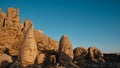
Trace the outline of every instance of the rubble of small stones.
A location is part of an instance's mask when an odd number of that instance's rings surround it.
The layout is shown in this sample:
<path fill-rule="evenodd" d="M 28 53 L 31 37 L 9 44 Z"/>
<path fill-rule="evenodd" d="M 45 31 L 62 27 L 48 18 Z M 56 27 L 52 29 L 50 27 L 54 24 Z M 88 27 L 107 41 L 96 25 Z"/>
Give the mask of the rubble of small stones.
<path fill-rule="evenodd" d="M 120 54 L 105 54 L 100 51 L 101 50 L 96 47 L 91 47 L 87 48 L 83 47 L 76 47 L 74 50 L 70 41 L 70 40 L 67 35 L 63 35 L 60 40 L 59 42 L 47 36 L 40 30 L 35 30 L 33 25 L 32 21 L 28 20 L 24 20 L 24 24 L 22 24 L 19 14 L 19 9 L 17 8 L 8 8 L 6 14 L 2 12 L 2 9 L 0 9 L 0 68 L 120 68 Z"/>

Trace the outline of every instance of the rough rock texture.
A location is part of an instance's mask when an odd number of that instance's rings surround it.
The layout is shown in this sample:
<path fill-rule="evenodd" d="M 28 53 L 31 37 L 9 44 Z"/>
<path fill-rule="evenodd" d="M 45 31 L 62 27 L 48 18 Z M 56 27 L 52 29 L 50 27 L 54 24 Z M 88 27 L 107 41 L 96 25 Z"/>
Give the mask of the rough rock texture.
<path fill-rule="evenodd" d="M 28 20 L 24 20 L 24 29 L 23 30 L 25 34 L 30 25 L 34 25 L 32 23 L 32 21 Z"/>
<path fill-rule="evenodd" d="M 60 40 L 59 46 L 58 55 L 59 58 L 58 59 L 61 64 L 65 64 L 69 62 L 72 62 L 74 56 L 73 53 L 73 49 L 71 44 L 67 36 L 65 35 L 63 35 Z"/>
<path fill-rule="evenodd" d="M 2 27 L 4 22 L 4 20 L 6 16 L 7 15 L 3 13 L 0 7 L 0 27 Z"/>
<path fill-rule="evenodd" d="M 57 40 L 52 39 L 44 34 L 41 30 L 37 30 L 33 29 L 34 41 L 36 43 L 39 54 L 38 54 L 34 64 L 32 68 L 120 68 L 120 54 L 104 54 L 105 56 L 102 56 L 102 54 L 99 49 L 92 47 L 91 47 L 87 50 L 89 51 L 87 55 L 86 55 L 86 62 L 84 63 L 77 64 L 76 61 L 73 61 L 72 63 L 73 57 L 73 51 L 72 46 L 69 40 L 65 34 L 61 39 L 59 44 Z M 8 8 L 6 14 L 2 12 L 1 8 L 0 11 L 0 61 L 1 63 L 0 68 L 24 68 L 20 66 L 22 65 L 21 64 L 18 58 L 19 51 L 22 44 L 25 36 L 27 32 L 27 29 L 31 26 L 29 25 L 33 25 L 32 21 L 28 20 L 25 20 L 24 22 L 24 26 L 22 23 L 19 16 L 19 9 L 13 8 Z M 81 50 L 81 48 L 79 53 L 79 49 L 75 49 L 78 56 L 80 53 L 80 56 L 78 57 L 75 57 L 76 60 L 82 59 L 82 56 L 84 57 L 85 55 L 82 54 L 85 54 L 84 50 Z M 27 53 L 31 51 L 33 52 L 35 50 L 30 48 L 27 48 L 28 51 L 26 51 Z M 89 60 L 97 63 L 89 63 Z M 25 57 L 23 58 L 28 58 L 24 60 L 29 60 L 29 57 Z M 101 63 L 99 62 L 104 62 L 104 60 L 105 59 L 106 62 L 105 63 Z M 3 62 L 2 60 L 8 60 Z M 27 67 L 27 68 L 31 68 L 32 67 Z M 25 50 L 27 49 L 21 48 Z M 28 56 L 30 55 L 28 53 L 28 55 L 26 54 Z M 31 56 L 35 56 L 37 55 L 33 55 Z M 59 61 L 58 63 L 58 59 L 59 57 Z M 29 53 L 31 54 L 33 54 L 34 53 Z M 30 44 L 29 42 L 28 44 Z M 10 60 L 10 64 L 9 62 Z M 29 64 L 28 62 L 27 64 Z M 29 65 L 31 66 L 31 64 Z M 12 62 L 14 63 L 11 63 Z M 104 57 L 104 59 L 103 58 Z"/>
<path fill-rule="evenodd" d="M 84 61 L 85 56 L 89 53 L 88 52 L 87 48 L 83 47 L 79 47 L 75 48 L 73 52 L 74 52 L 74 60 L 77 61 Z"/>
<path fill-rule="evenodd" d="M 4 68 L 9 67 L 9 64 L 13 62 L 12 59 L 12 57 L 6 54 L 0 54 L 0 68 Z"/>
<path fill-rule="evenodd" d="M 57 41 L 53 39 L 52 39 L 44 34 L 39 30 L 34 30 L 34 34 L 36 42 L 37 42 L 39 52 L 40 51 L 47 51 L 51 50 L 56 51 L 58 50 L 58 41 Z"/>
<path fill-rule="evenodd" d="M 41 64 L 44 63 L 45 59 L 45 54 L 41 53 L 37 55 L 37 64 Z"/>
<path fill-rule="evenodd" d="M 50 63 L 54 63 L 52 64 L 56 63 L 56 55 L 50 55 Z"/>
<path fill-rule="evenodd" d="M 33 23 L 29 20 L 25 20 L 24 23 L 24 25 L 21 23 L 19 15 L 19 10 L 15 8 L 9 8 L 8 7 L 7 12 L 5 15 L 0 8 L 0 52 L 1 54 L 6 53 L 12 56 L 18 56 L 19 49 L 21 45 L 24 38 L 24 34 L 26 33 L 26 29 L 28 28 L 30 24 L 31 24 Z M 57 51 L 58 49 L 58 41 L 57 41 L 53 39 L 52 39 L 44 34 L 43 34 L 41 30 L 34 30 L 35 40 L 38 46 L 39 51 L 44 50 L 52 50 Z"/>
<path fill-rule="evenodd" d="M 33 65 L 35 60 L 38 53 L 36 42 L 35 42 L 33 30 L 33 26 L 31 25 L 28 29 L 26 33 L 22 44 L 20 48 L 19 56 L 22 66 L 25 67 L 31 65 Z M 29 58 L 29 59 L 28 60 L 28 58 Z"/>
<path fill-rule="evenodd" d="M 89 47 L 88 49 L 89 53 L 88 53 L 90 60 L 91 61 L 97 63 L 101 62 L 105 62 L 105 60 L 103 58 L 103 54 L 98 48 L 94 47 Z"/>

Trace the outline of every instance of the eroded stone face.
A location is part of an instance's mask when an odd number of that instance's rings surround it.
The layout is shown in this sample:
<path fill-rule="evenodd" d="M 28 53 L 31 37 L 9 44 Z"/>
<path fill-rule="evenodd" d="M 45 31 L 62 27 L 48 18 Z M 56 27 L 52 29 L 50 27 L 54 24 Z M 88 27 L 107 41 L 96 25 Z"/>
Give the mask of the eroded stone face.
<path fill-rule="evenodd" d="M 83 47 L 78 47 L 74 49 L 74 60 L 77 61 L 84 61 L 85 56 L 89 53 L 88 52 L 87 48 Z"/>
<path fill-rule="evenodd" d="M 18 56 L 18 55 L 19 51 L 18 53 L 20 47 L 21 47 L 24 37 L 24 34 L 26 34 L 27 30 L 32 23 L 30 20 L 26 20 L 24 21 L 24 25 L 21 23 L 19 15 L 19 9 L 13 8 L 9 8 L 8 7 L 7 12 L 6 14 L 2 12 L 1 8 L 0 11 L 0 53 L 4 53 L 4 52 L 6 49 L 7 47 L 9 51 L 9 54 L 12 56 Z M 37 43 L 39 51 L 44 50 L 51 50 L 58 51 L 58 41 L 55 40 L 49 37 L 43 33 L 42 32 L 41 30 L 34 30 L 35 42 Z M 41 46 L 42 44 L 42 48 Z M 2 46 L 2 50 L 1 48 Z M 1 45 L 2 44 L 4 45 Z"/>
<path fill-rule="evenodd" d="M 35 60 L 38 53 L 37 47 L 36 43 L 34 39 L 33 28 L 32 24 L 28 29 L 26 34 L 22 45 L 20 49 L 20 57 L 19 55 L 21 63 L 23 67 L 30 66 L 28 65 L 33 65 Z"/>
<path fill-rule="evenodd" d="M 58 54 L 59 58 L 58 59 L 60 63 L 64 64 L 65 63 L 72 62 L 74 54 L 73 56 L 73 49 L 71 44 L 67 36 L 65 35 L 64 34 L 60 40 Z"/>
<path fill-rule="evenodd" d="M 88 54 L 91 61 L 94 62 L 98 63 L 101 62 L 105 62 L 105 60 L 103 58 L 103 54 L 98 48 L 94 47 L 89 47 L 91 48 L 88 48 L 89 53 Z"/>

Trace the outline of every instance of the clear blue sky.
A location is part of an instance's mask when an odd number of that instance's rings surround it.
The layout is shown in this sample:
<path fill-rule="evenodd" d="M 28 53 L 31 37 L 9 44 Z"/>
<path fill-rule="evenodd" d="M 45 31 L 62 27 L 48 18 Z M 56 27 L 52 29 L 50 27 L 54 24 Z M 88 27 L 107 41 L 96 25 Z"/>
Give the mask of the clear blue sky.
<path fill-rule="evenodd" d="M 35 29 L 38 29 L 43 30 L 44 34 L 45 34 L 53 38 L 54 39 L 59 40 L 63 34 L 67 34 L 70 39 L 74 48 L 79 46 L 83 46 L 86 47 L 95 46 L 99 48 L 102 52 L 108 52 L 106 53 L 113 52 L 119 52 L 120 54 L 120 0 L 0 0 L 0 7 L 5 13 L 7 8 L 12 7 L 19 8 L 20 12 L 20 16 L 23 23 L 24 18 L 25 19 L 29 19 L 33 21 Z"/>

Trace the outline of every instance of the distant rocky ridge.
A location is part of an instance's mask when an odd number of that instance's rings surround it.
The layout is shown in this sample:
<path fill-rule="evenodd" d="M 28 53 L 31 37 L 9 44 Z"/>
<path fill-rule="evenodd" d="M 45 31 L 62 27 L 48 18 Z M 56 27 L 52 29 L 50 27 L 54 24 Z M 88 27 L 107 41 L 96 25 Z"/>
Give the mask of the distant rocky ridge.
<path fill-rule="evenodd" d="M 63 35 L 60 40 L 60 42 L 57 41 L 47 36 L 40 30 L 36 30 L 33 28 L 33 24 L 32 21 L 28 20 L 24 20 L 24 24 L 22 24 L 22 23 L 19 16 L 19 9 L 15 8 L 8 8 L 6 14 L 2 12 L 1 8 L 0 11 L 0 68 L 120 68 L 120 54 L 103 54 L 98 48 L 94 47 L 89 47 L 88 49 L 83 47 L 77 47 L 74 49 L 73 50 L 72 45 L 67 35 Z"/>

